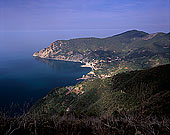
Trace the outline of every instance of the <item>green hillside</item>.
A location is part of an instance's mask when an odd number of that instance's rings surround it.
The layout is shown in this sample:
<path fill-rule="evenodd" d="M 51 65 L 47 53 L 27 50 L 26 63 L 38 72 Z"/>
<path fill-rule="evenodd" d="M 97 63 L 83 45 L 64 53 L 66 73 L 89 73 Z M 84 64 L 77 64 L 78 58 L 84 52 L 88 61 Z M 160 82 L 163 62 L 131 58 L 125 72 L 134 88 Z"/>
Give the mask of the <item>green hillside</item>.
<path fill-rule="evenodd" d="M 101 38 L 82 38 L 66 40 L 58 40 L 52 43 L 46 48 L 34 53 L 33 56 L 39 57 L 44 59 L 45 58 L 49 58 L 57 60 L 73 61 L 77 62 L 81 62 L 89 65 L 90 64 L 94 71 L 95 75 L 86 75 L 86 79 L 88 78 L 92 78 L 96 77 L 101 78 L 101 76 L 109 76 L 114 75 L 121 72 L 134 70 L 138 69 L 142 69 L 149 68 L 156 66 L 170 63 L 169 59 L 170 57 L 170 38 L 169 34 L 163 33 L 157 33 L 149 34 L 142 31 L 132 30 L 111 37 Z"/>
<path fill-rule="evenodd" d="M 137 111 L 135 112 L 140 112 L 144 115 L 153 114 L 157 115 L 160 114 L 169 114 L 170 106 L 170 90 L 169 92 L 170 84 L 169 85 L 170 80 L 169 76 L 170 74 L 170 65 L 159 66 L 154 68 L 143 70 L 126 72 L 104 79 L 92 79 L 73 86 L 62 88 L 58 88 L 54 89 L 45 97 L 36 103 L 31 109 L 30 113 L 46 114 L 55 115 L 53 114 L 74 113 L 78 115 L 99 116 L 108 115 L 112 115 L 118 112 L 125 111 L 132 112 Z M 71 90 L 71 92 L 68 91 Z"/>
<path fill-rule="evenodd" d="M 162 102 L 165 92 L 168 97 L 169 93 L 168 86 L 169 65 L 164 64 L 170 64 L 170 39 L 169 34 L 159 32 L 157 33 L 149 34 L 143 31 L 131 30 L 111 37 L 101 38 L 82 38 L 66 40 L 58 40 L 52 43 L 46 48 L 41 50 L 32 55 L 42 59 L 45 63 L 45 59 L 48 58 L 59 60 L 82 62 L 91 67 L 92 67 L 92 71 L 83 77 L 84 81 L 77 85 L 63 88 L 56 88 L 53 90 L 45 97 L 38 102 L 31 108 L 31 112 L 47 114 L 53 114 L 57 113 L 61 114 L 67 112 L 74 112 L 78 114 L 84 114 L 101 116 L 106 114 L 110 115 L 116 111 L 126 110 L 130 111 L 134 110 L 139 111 L 139 108 L 152 105 L 151 99 L 159 98 L 158 102 Z M 164 66 L 156 67 L 160 65 L 164 65 Z M 157 67 L 152 69 L 147 68 Z M 159 107 L 154 108 L 159 110 Z"/>
<path fill-rule="evenodd" d="M 62 41 L 67 43 L 69 49 L 71 50 L 78 51 L 82 52 L 87 50 L 88 49 L 92 51 L 98 50 L 111 51 L 118 51 L 116 52 L 122 51 L 122 50 L 125 46 L 129 45 L 134 42 L 133 41 L 141 38 L 148 35 L 149 34 L 141 31 L 133 30 L 131 31 L 125 32 L 121 34 L 110 37 L 104 38 L 83 38 L 73 39 L 65 41 Z"/>

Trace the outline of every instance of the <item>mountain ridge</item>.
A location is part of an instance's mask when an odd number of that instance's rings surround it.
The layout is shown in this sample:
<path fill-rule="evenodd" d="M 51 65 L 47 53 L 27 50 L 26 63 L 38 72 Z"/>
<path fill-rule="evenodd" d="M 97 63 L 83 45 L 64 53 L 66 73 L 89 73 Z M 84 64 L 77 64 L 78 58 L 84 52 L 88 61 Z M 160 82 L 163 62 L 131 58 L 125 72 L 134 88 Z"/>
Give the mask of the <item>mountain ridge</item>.
<path fill-rule="evenodd" d="M 95 76 L 99 77 L 104 74 L 110 76 L 110 73 L 116 74 L 117 71 L 112 71 L 114 67 L 114 69 L 119 69 L 121 70 L 117 72 L 121 72 L 128 70 L 132 70 L 153 67 L 157 65 L 168 64 L 170 56 L 170 42 L 169 35 L 165 33 L 157 33 L 149 34 L 145 32 L 136 30 L 132 30 L 116 35 L 110 37 L 102 38 L 81 38 L 66 40 L 58 40 L 52 43 L 46 48 L 34 53 L 33 56 L 43 58 L 68 61 L 79 62 L 84 63 L 92 68 L 93 72 L 94 72 Z M 85 78 L 93 78 L 93 75 L 89 75 Z"/>

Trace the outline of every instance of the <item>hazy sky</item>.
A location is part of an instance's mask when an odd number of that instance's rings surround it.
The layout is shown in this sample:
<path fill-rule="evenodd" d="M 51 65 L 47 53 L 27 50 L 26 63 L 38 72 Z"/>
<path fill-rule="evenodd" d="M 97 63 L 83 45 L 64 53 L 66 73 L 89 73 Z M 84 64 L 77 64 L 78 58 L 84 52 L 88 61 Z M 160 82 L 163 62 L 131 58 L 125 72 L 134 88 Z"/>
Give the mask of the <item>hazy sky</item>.
<path fill-rule="evenodd" d="M 169 16 L 170 8 L 170 0 L 0 0 L 0 32 L 11 31 L 47 31 L 70 30 L 90 30 L 97 29 L 99 30 L 114 29 L 118 31 L 125 31 L 130 29 L 134 29 L 143 30 L 147 32 L 154 32 L 161 31 L 166 32 L 170 31 L 170 20 Z"/>

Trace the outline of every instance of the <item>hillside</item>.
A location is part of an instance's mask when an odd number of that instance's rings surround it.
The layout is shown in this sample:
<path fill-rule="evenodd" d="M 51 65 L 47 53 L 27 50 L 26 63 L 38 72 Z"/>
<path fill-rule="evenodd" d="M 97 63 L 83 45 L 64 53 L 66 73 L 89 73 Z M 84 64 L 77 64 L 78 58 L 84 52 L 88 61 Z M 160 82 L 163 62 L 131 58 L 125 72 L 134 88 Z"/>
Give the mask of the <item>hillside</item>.
<path fill-rule="evenodd" d="M 84 81 L 76 85 L 62 88 L 56 88 L 50 92 L 50 93 L 31 108 L 31 112 L 50 114 L 70 112 L 74 112 L 80 114 L 96 115 L 99 116 L 107 114 L 111 115 L 115 111 L 129 110 L 128 111 L 134 110 L 139 111 L 140 107 L 144 108 L 156 103 L 155 99 L 159 99 L 157 104 L 161 103 L 165 95 L 169 97 L 169 88 L 164 86 L 168 86 L 169 65 L 167 65 L 158 67 L 156 66 L 170 63 L 169 59 L 170 51 L 170 39 L 169 34 L 161 33 L 157 33 L 149 34 L 143 31 L 131 30 L 111 37 L 103 38 L 82 38 L 66 40 L 58 40 L 49 45 L 48 48 L 43 49 L 38 52 L 35 52 L 33 56 L 40 58 L 49 58 L 57 60 L 73 61 L 85 63 L 85 66 L 90 66 L 93 70 L 82 78 Z M 154 109 L 159 110 L 159 106 Z M 156 67 L 157 68 L 149 69 L 148 68 Z M 165 113 L 166 109 L 161 111 Z M 147 70 L 140 70 L 145 69 Z"/>
<path fill-rule="evenodd" d="M 149 34 L 143 31 L 131 30 L 115 36 L 104 38 L 82 38 L 66 40 L 58 40 L 50 44 L 48 47 L 34 53 L 33 56 L 43 58 L 49 58 L 53 59 L 58 60 L 72 61 L 85 63 L 88 66 L 92 67 L 93 70 L 93 74 L 86 75 L 85 79 L 92 78 L 102 78 L 102 76 L 110 76 L 121 72 L 152 67 L 159 65 L 165 64 L 169 64 L 170 40 L 169 34 L 161 33 L 157 33 Z"/>
<path fill-rule="evenodd" d="M 73 112 L 78 115 L 99 116 L 116 114 L 122 112 L 122 111 L 135 112 L 141 113 L 141 115 L 147 115 L 151 114 L 158 115 L 169 115 L 170 105 L 170 90 L 169 92 L 170 84 L 169 85 L 170 79 L 169 77 L 170 73 L 170 65 L 159 66 L 154 68 L 143 70 L 126 72 L 115 75 L 115 76 L 103 79 L 93 79 L 86 81 L 81 82 L 81 83 L 74 86 L 53 89 L 49 94 L 39 101 L 31 108 L 30 112 L 34 114 L 34 113 L 39 114 L 48 114 L 52 115 L 56 114 L 73 113 Z"/>

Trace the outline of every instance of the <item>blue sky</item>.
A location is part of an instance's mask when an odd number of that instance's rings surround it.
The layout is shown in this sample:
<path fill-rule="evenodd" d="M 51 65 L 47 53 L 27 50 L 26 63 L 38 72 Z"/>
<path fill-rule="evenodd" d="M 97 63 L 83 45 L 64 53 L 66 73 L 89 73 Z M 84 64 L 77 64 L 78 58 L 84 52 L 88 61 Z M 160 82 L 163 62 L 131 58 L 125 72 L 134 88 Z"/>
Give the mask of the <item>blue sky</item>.
<path fill-rule="evenodd" d="M 170 0 L 0 0 L 0 32 L 13 31 L 13 32 L 20 31 L 52 31 L 75 30 L 100 30 L 100 31 L 114 29 L 121 32 L 132 29 L 136 29 L 145 31 L 151 33 L 160 31 L 165 32 L 170 31 L 170 20 L 169 16 L 170 8 Z"/>

